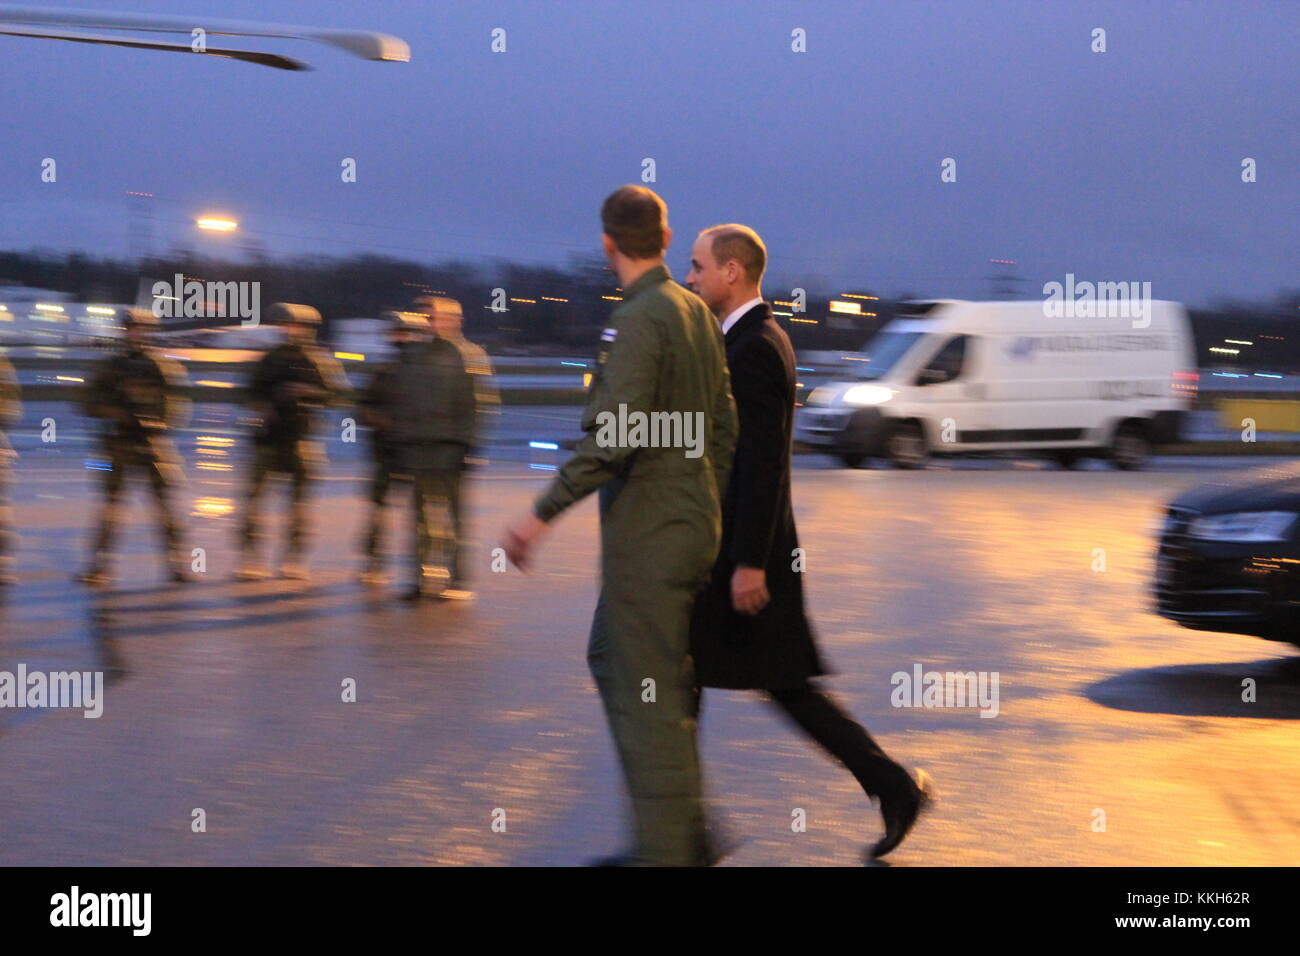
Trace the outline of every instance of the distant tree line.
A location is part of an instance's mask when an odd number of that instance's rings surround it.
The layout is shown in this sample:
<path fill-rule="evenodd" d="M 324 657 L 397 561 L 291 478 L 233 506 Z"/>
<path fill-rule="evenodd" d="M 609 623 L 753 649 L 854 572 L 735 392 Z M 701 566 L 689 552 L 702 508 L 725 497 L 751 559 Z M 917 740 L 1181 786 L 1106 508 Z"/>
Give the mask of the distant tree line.
<path fill-rule="evenodd" d="M 78 302 L 135 302 L 141 279 L 170 280 L 177 274 L 206 281 L 259 282 L 262 304 L 280 301 L 308 303 L 320 310 L 327 324 L 336 319 L 379 316 L 383 311 L 408 309 L 420 294 L 446 294 L 463 302 L 467 334 L 499 352 L 590 354 L 620 293 L 615 275 L 599 259 L 575 258 L 565 267 L 538 266 L 508 261 L 423 263 L 375 255 L 224 261 L 182 252 L 138 262 L 92 257 L 79 253 L 59 254 L 39 251 L 0 252 L 0 284 L 37 287 L 71 294 Z M 1300 373 L 1300 288 L 1257 302 L 1222 300 L 1210 309 L 1190 310 L 1201 366 Z M 765 287 L 778 312 L 797 349 L 856 350 L 892 315 L 897 302 L 885 296 L 847 300 L 862 311 L 861 315 L 830 311 L 830 302 L 841 297 L 844 286 L 813 288 L 794 280 L 775 281 L 770 275 Z M 788 302 L 794 288 L 804 288 L 803 312 Z M 1248 346 L 1224 343 L 1232 339 L 1254 343 Z M 1236 356 L 1210 348 L 1239 349 Z M 898 300 L 924 297 L 910 292 Z"/>

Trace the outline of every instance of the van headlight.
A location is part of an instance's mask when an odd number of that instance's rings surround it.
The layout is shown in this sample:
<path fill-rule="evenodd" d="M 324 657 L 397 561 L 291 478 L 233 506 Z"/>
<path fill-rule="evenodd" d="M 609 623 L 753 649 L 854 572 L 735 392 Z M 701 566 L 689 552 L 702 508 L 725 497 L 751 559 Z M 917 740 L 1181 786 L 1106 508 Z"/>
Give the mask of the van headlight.
<path fill-rule="evenodd" d="M 1188 533 L 1191 537 L 1209 540 L 1245 542 L 1282 541 L 1298 516 L 1296 512 L 1276 511 L 1231 513 L 1198 517 L 1189 524 Z"/>
<path fill-rule="evenodd" d="M 871 405 L 883 403 L 891 399 L 895 391 L 885 386 L 870 384 L 862 384 L 850 387 L 842 395 L 841 399 L 845 404 L 860 405 Z"/>

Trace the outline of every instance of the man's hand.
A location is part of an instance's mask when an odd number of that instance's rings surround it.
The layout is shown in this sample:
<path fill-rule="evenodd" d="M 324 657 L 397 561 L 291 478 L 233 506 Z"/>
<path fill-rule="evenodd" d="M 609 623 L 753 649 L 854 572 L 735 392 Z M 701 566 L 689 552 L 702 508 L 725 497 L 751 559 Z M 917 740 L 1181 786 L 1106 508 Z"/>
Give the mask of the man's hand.
<path fill-rule="evenodd" d="M 738 565 L 732 578 L 731 589 L 733 608 L 740 613 L 751 615 L 759 613 L 770 601 L 770 595 L 766 587 L 765 569 Z"/>
<path fill-rule="evenodd" d="M 507 527 L 504 532 L 502 544 L 509 560 L 522 570 L 528 570 L 531 547 L 547 528 L 547 524 L 530 511 Z"/>

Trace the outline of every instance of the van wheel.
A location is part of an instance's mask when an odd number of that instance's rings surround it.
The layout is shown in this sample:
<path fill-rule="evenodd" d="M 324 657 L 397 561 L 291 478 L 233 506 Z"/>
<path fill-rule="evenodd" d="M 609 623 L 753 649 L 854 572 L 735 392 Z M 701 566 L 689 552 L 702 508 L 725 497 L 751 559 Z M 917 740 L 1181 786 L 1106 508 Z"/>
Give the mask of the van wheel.
<path fill-rule="evenodd" d="M 1083 456 L 1077 451 L 1061 451 L 1054 453 L 1053 457 L 1061 468 L 1069 470 L 1078 468 L 1082 460 Z"/>
<path fill-rule="evenodd" d="M 1125 422 L 1118 428 L 1110 449 L 1110 458 L 1115 467 L 1122 470 L 1134 470 L 1142 468 L 1150 456 L 1151 444 L 1143 428 L 1135 422 Z"/>
<path fill-rule="evenodd" d="M 847 468 L 856 468 L 860 467 L 867 457 L 865 451 L 847 451 L 839 453 L 838 457 Z"/>
<path fill-rule="evenodd" d="M 904 422 L 892 429 L 886 441 L 886 455 L 898 467 L 904 469 L 923 469 L 928 462 L 929 454 L 924 433 L 920 425 L 914 422 Z"/>

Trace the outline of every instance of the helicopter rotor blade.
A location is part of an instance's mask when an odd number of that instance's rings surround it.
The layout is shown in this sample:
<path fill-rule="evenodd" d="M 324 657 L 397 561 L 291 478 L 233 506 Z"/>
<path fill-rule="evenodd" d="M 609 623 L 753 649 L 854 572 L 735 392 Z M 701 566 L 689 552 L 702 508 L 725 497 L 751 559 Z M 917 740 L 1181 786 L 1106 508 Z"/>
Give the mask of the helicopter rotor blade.
<path fill-rule="evenodd" d="M 209 47 L 203 51 L 196 51 L 188 44 L 174 43 L 81 32 L 48 29 L 34 30 L 29 28 L 17 29 L 11 24 L 0 22 L 0 35 L 62 40 L 91 44 L 97 44 L 215 56 L 233 59 L 284 70 L 303 71 L 312 69 L 305 63 L 277 54 Z"/>
<path fill-rule="evenodd" d="M 0 22 L 148 32 L 190 33 L 197 27 L 212 35 L 312 40 L 329 45 L 365 59 L 406 63 L 410 58 L 409 44 L 397 37 L 375 32 L 326 29 L 278 24 L 223 20 L 167 15 L 148 15 L 86 10 L 52 10 L 0 6 Z"/>

